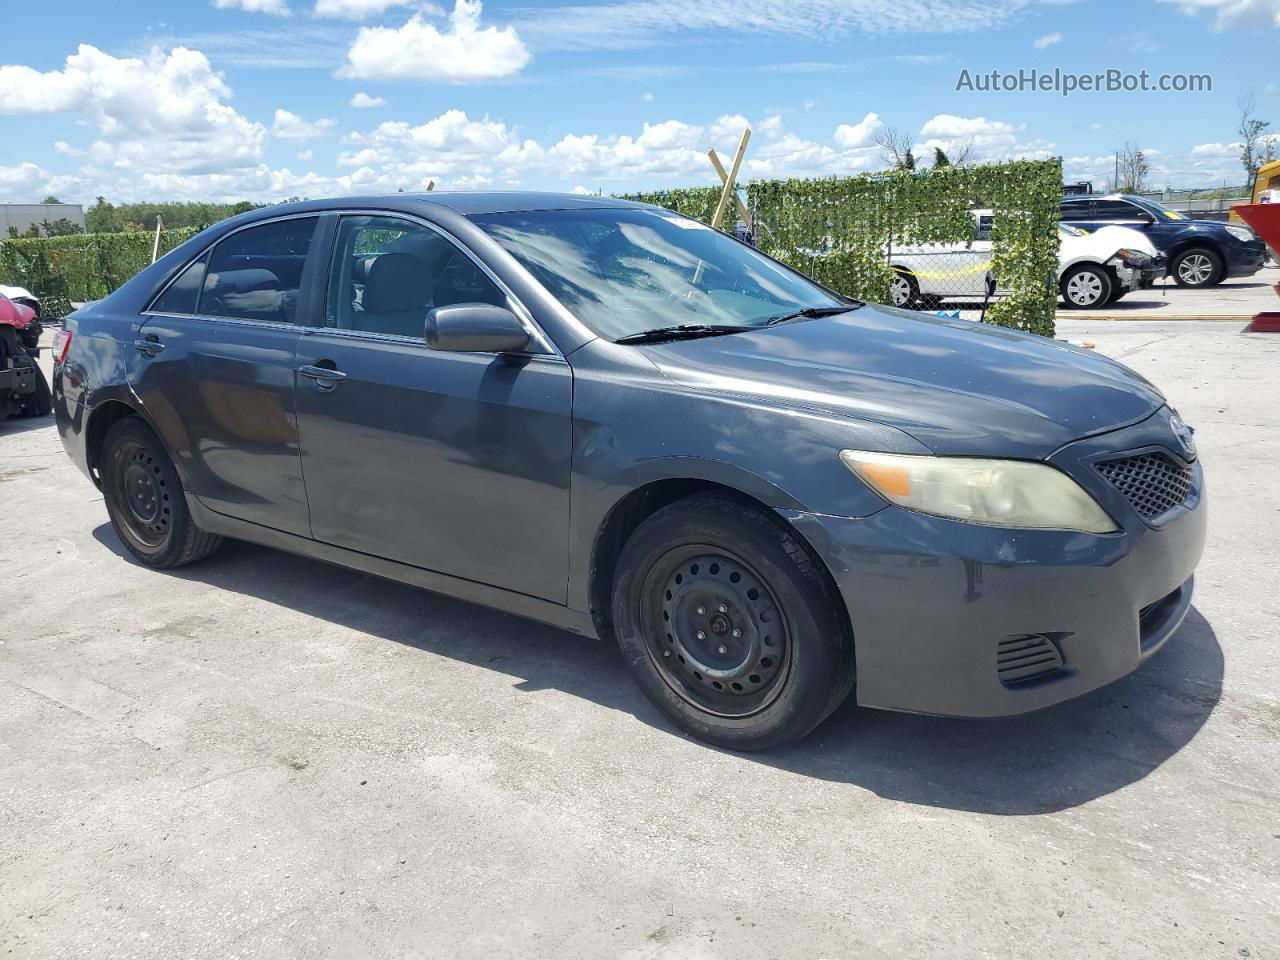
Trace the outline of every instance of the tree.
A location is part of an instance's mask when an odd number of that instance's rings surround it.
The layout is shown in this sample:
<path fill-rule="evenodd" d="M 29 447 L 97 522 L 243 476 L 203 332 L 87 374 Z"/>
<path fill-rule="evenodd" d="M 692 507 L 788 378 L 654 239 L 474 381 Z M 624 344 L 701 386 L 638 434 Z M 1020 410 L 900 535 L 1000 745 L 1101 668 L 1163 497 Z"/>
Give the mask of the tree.
<path fill-rule="evenodd" d="M 1241 142 L 1241 162 L 1246 175 L 1246 187 L 1251 190 L 1261 167 L 1276 158 L 1276 138 L 1267 134 L 1271 122 L 1261 120 L 1255 117 L 1256 101 L 1253 92 L 1251 92 L 1239 99 L 1240 120 L 1237 132 Z"/>
<path fill-rule="evenodd" d="M 61 204 L 62 201 L 55 195 L 48 195 L 40 202 L 45 205 Z"/>
<path fill-rule="evenodd" d="M 63 217 L 51 222 L 46 218 L 41 225 L 45 236 L 64 236 L 82 233 L 84 229 L 78 224 L 74 223 L 67 218 Z"/>
<path fill-rule="evenodd" d="M 959 167 L 969 166 L 973 163 L 975 150 L 973 138 L 966 138 L 958 143 L 952 142 L 949 159 L 952 166 Z"/>
<path fill-rule="evenodd" d="M 91 233 L 107 233 L 119 231 L 119 225 L 114 206 L 107 202 L 103 196 L 99 195 L 94 206 L 85 213 L 86 230 Z"/>
<path fill-rule="evenodd" d="M 893 127 L 883 127 L 876 132 L 874 140 L 879 147 L 882 162 L 886 167 L 897 170 L 913 170 L 915 166 L 915 159 L 912 153 L 913 139 L 910 134 Z"/>
<path fill-rule="evenodd" d="M 1112 185 L 1113 190 L 1124 193 L 1143 193 L 1147 188 L 1147 183 L 1151 170 L 1149 161 L 1135 143 L 1126 143 L 1122 150 L 1117 152 L 1115 181 Z"/>
<path fill-rule="evenodd" d="M 934 167 L 936 169 L 950 167 L 951 163 L 946 154 L 940 147 L 935 146 Z"/>

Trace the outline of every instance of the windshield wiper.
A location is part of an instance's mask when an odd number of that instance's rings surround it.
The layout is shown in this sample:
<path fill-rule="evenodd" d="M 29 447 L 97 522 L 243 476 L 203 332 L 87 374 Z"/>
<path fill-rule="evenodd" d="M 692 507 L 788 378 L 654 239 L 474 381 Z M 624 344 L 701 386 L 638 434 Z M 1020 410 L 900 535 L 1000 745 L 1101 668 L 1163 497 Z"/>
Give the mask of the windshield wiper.
<path fill-rule="evenodd" d="M 686 339 L 740 333 L 752 329 L 748 326 L 692 323 L 654 328 L 623 336 L 613 342 L 621 344 L 653 342 L 665 340 Z"/>
<path fill-rule="evenodd" d="M 829 307 L 808 307 L 792 312 L 771 317 L 762 322 L 761 326 L 772 326 L 800 319 L 812 319 L 831 316 L 857 309 L 865 305 L 861 301 L 853 304 Z"/>

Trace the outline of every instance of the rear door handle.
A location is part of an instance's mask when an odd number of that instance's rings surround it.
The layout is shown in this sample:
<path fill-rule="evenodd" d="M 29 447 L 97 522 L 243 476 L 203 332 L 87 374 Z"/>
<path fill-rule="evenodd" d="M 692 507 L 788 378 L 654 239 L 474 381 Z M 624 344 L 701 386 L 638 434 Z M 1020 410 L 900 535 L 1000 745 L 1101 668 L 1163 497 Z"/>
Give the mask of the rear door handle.
<path fill-rule="evenodd" d="M 158 337 L 153 334 L 143 338 L 135 339 L 134 344 L 135 348 L 144 354 L 150 357 L 155 357 L 165 349 L 165 345 L 159 341 Z"/>
<path fill-rule="evenodd" d="M 332 390 L 340 383 L 347 379 L 347 375 L 339 370 L 317 365 L 304 365 L 299 367 L 297 371 L 299 375 L 312 381 L 314 386 L 317 390 L 326 391 Z"/>

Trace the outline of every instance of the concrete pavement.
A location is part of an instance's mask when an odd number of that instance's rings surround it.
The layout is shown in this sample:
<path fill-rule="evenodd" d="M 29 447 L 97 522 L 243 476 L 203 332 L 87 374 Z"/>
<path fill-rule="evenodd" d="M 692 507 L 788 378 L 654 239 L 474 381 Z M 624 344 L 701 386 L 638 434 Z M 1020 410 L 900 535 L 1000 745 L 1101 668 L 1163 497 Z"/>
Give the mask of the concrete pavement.
<path fill-rule="evenodd" d="M 884 714 L 847 706 L 797 748 L 746 757 L 713 750 L 676 734 L 637 692 L 610 647 L 421 591 L 254 546 L 233 543 L 201 565 L 161 574 L 130 564 L 107 524 L 101 497 L 68 462 L 48 421 L 0 423 L 0 578 L 0 956 L 18 958 L 440 957 L 601 958 L 907 957 L 1266 958 L 1280 957 L 1280 604 L 1275 567 L 1280 526 L 1280 335 L 1242 335 L 1229 324 L 1093 322 L 1072 317 L 1058 335 L 1088 341 L 1154 379 L 1194 427 L 1210 482 L 1211 533 L 1192 615 L 1167 648 L 1133 676 L 1081 700 L 1018 720 L 971 722 Z"/>

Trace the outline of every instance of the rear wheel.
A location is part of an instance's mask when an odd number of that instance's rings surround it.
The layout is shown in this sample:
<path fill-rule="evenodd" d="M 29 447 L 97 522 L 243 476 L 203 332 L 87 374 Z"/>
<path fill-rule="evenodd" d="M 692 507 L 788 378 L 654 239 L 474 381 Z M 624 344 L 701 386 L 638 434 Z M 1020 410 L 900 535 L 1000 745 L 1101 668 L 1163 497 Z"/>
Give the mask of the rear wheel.
<path fill-rule="evenodd" d="M 1206 248 L 1192 248 L 1177 255 L 1172 262 L 1170 270 L 1177 284 L 1184 287 L 1197 288 L 1212 286 L 1221 282 L 1225 272 L 1221 257 L 1213 250 Z"/>
<path fill-rule="evenodd" d="M 200 531 L 190 516 L 179 477 L 154 432 L 138 417 L 130 416 L 113 423 L 104 439 L 100 470 L 103 492 L 112 525 L 119 539 L 139 562 L 152 568 L 170 568 L 193 562 L 211 554 L 222 541 L 219 536 Z"/>
<path fill-rule="evenodd" d="M 697 738 L 734 750 L 766 749 L 789 743 L 807 734 L 847 697 L 854 680 L 853 642 L 840 606 L 841 600 L 817 557 L 783 522 L 752 505 L 726 496 L 702 495 L 679 501 L 661 510 L 641 524 L 622 550 L 613 597 L 613 617 L 619 645 L 634 676 L 646 695 L 672 721 Z"/>
<path fill-rule="evenodd" d="M 1064 303 L 1069 309 L 1090 309 L 1104 305 L 1111 299 L 1115 285 L 1110 272 L 1101 266 L 1090 264 L 1084 264 L 1071 268 L 1063 277 L 1061 283 L 1061 291 Z"/>

